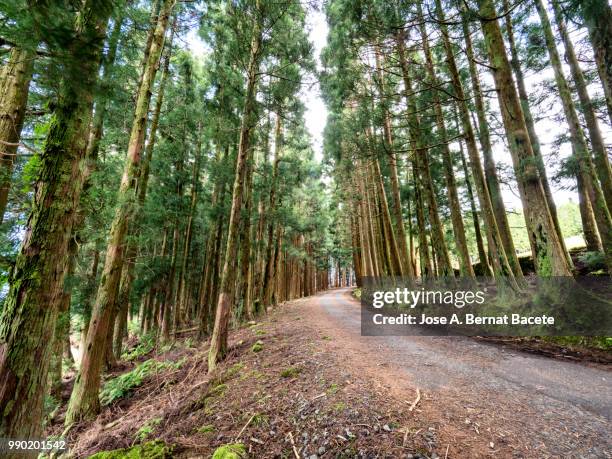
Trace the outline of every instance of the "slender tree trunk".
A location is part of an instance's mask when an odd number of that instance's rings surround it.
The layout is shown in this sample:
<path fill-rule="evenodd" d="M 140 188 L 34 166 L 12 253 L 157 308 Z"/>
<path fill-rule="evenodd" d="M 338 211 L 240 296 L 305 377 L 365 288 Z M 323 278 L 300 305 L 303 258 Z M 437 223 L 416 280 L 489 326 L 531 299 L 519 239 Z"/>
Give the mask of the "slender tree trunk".
<path fill-rule="evenodd" d="M 231 289 L 234 283 L 236 264 L 236 257 L 238 242 L 238 233 L 246 168 L 251 152 L 251 134 L 256 122 L 255 116 L 256 104 L 255 96 L 257 87 L 258 71 L 260 65 L 262 32 L 261 25 L 256 18 L 250 49 L 250 55 L 247 74 L 247 84 L 245 94 L 245 105 L 243 110 L 239 144 L 233 190 L 232 203 L 224 265 L 221 277 L 220 293 L 217 306 L 214 328 L 208 358 L 208 369 L 211 373 L 216 367 L 217 362 L 223 358 L 227 351 L 227 338 L 229 326 L 229 320 L 232 307 L 230 300 L 231 296 Z M 257 11 L 259 8 L 259 0 L 257 0 Z"/>
<path fill-rule="evenodd" d="M 283 130 L 281 114 L 277 112 L 275 124 L 275 149 L 273 170 L 269 197 L 268 214 L 272 217 L 268 224 L 267 242 L 266 247 L 264 276 L 262 280 L 262 288 L 261 299 L 264 310 L 271 303 L 273 286 L 272 282 L 274 267 L 274 239 L 275 223 L 273 219 L 276 208 L 276 189 L 278 185 L 279 166 L 283 149 Z"/>
<path fill-rule="evenodd" d="M 108 50 L 103 60 L 103 71 L 101 79 L 101 96 L 96 102 L 96 108 L 93 116 L 92 125 L 89 136 L 89 141 L 87 147 L 87 156 L 89 160 L 89 174 L 92 172 L 98 157 L 99 147 L 102 138 L 104 127 L 104 122 L 106 117 L 110 95 L 107 93 L 111 91 L 113 74 L 119 41 L 121 34 L 121 28 L 123 24 L 123 16 L 114 19 L 114 25 L 108 40 Z"/>
<path fill-rule="evenodd" d="M 482 28 L 484 33 L 487 51 L 494 78 L 504 124 L 507 134 L 517 179 L 522 185 L 519 189 L 528 229 L 532 231 L 531 237 L 535 244 L 536 253 L 535 262 L 537 274 L 544 276 L 571 276 L 570 267 L 554 225 L 540 179 L 537 164 L 529 138 L 519 99 L 515 89 L 502 35 L 496 18 L 497 14 L 491 0 L 478 0 Z"/>
<path fill-rule="evenodd" d="M 16 158 L 18 145 L 24 120 L 28 95 L 28 89 L 33 72 L 34 52 L 18 47 L 14 47 L 10 50 L 8 59 L 2 70 L 3 74 L 2 85 L 0 89 L 0 223 L 2 223 L 8 200 L 8 195 L 10 187 L 14 162 Z"/>
<path fill-rule="evenodd" d="M 391 189 L 393 204 L 392 208 L 395 225 L 396 238 L 401 264 L 401 274 L 406 276 L 413 277 L 411 255 L 408 249 L 401 205 L 400 190 L 397 168 L 397 155 L 394 148 L 391 121 L 386 102 L 384 102 L 385 95 L 384 74 L 380 60 L 380 50 L 376 46 L 376 63 L 380 96 L 383 101 L 383 131 L 389 162 Z"/>
<path fill-rule="evenodd" d="M 572 267 L 573 263 L 566 248 L 565 243 L 558 218 L 557 211 L 548 179 L 540 145 L 539 138 L 536 133 L 535 124 L 531 111 L 526 87 L 518 53 L 516 48 L 511 13 L 505 14 L 505 21 L 511 59 L 510 63 L 515 76 L 521 106 L 528 131 L 529 139 L 531 143 L 543 190 L 545 194 L 552 219 L 569 266 Z M 531 237 L 530 242 L 534 259 L 535 257 L 535 242 Z M 503 6 L 506 11 L 511 11 L 507 0 L 503 0 Z M 527 228 L 530 235 L 535 234 L 532 230 Z"/>
<path fill-rule="evenodd" d="M 87 281 L 83 295 L 83 314 L 82 316 L 83 324 L 81 332 L 80 349 L 81 354 L 82 354 L 86 344 L 86 340 L 90 322 L 93 297 L 95 293 L 100 251 L 95 248 L 92 258 L 91 268 L 87 277 Z"/>
<path fill-rule="evenodd" d="M 577 188 L 579 199 L 579 206 L 583 232 L 587 250 L 603 252 L 603 247 L 595 219 L 593 208 L 588 194 L 583 183 L 581 174 L 577 174 Z"/>
<path fill-rule="evenodd" d="M 447 142 L 448 137 L 440 100 L 437 92 L 434 90 L 432 95 L 437 127 L 442 145 L 442 156 L 450 210 L 454 236 L 459 257 L 461 272 L 464 276 L 474 277 L 474 271 L 471 263 L 460 204 L 457 189 L 453 166 L 453 162 L 449 146 Z M 430 80 L 429 84 L 433 87 L 438 87 L 440 83 L 435 72 L 434 63 L 429 44 L 427 32 L 423 18 L 421 4 L 417 2 L 418 14 L 418 18 L 420 25 L 421 39 L 426 60 L 427 72 Z"/>
<path fill-rule="evenodd" d="M 593 48 L 595 60 L 600 80 L 603 87 L 607 105 L 608 114 L 612 126 L 612 8 L 607 0 L 583 0 L 578 2 L 583 17 L 589 33 L 589 37 Z"/>
<path fill-rule="evenodd" d="M 579 107 L 584 116 L 589 134 L 597 173 L 606 202 L 608 209 L 612 212 L 612 172 L 609 161 L 608 154 L 594 109 L 592 102 L 588 93 L 587 86 L 583 73 L 575 53 L 573 43 L 569 36 L 561 9 L 557 0 L 553 0 L 552 3 L 558 30 L 563 42 L 566 60 L 569 65 L 576 88 L 580 102 Z"/>
<path fill-rule="evenodd" d="M 594 207 L 594 212 L 609 270 L 612 274 L 612 217 L 596 176 L 592 160 L 572 98 L 570 89 L 564 74 L 559 54 L 555 43 L 551 25 L 545 8 L 541 0 L 534 0 L 542 25 L 551 63 L 555 74 L 555 78 L 564 111 L 569 127 L 570 139 L 578 165 L 578 172 L 589 195 L 590 202 Z"/>
<path fill-rule="evenodd" d="M 507 254 L 503 245 L 495 217 L 488 188 L 483 173 L 468 109 L 462 83 L 459 74 L 444 17 L 441 2 L 436 0 L 436 7 L 438 19 L 442 22 L 440 27 L 446 56 L 446 61 L 451 78 L 464 135 L 471 167 L 486 231 L 490 238 L 489 250 L 493 253 L 491 259 L 494 275 L 500 279 L 504 278 L 514 288 L 519 288 L 518 283 L 522 282 L 522 274 L 518 265 L 518 260 L 515 253 Z"/>
<path fill-rule="evenodd" d="M 510 228 L 493 154 L 490 138 L 489 124 L 486 115 L 485 106 L 476 65 L 468 19 L 466 15 L 465 6 L 461 3 L 463 35 L 465 40 L 466 52 L 470 72 L 472 89 L 478 122 L 478 133 L 483 157 L 485 178 L 497 226 L 505 252 L 515 275 L 522 276 L 522 271 L 519 264 L 511 261 L 513 255 L 516 251 Z M 487 261 L 486 253 L 481 253 L 482 246 L 478 246 L 479 256 L 486 276 L 492 274 Z M 472 213 L 475 217 L 475 232 L 480 233 L 477 214 Z M 466 184 L 472 187 L 466 172 Z M 475 212 L 475 204 L 472 211 Z M 482 237 L 479 244 L 482 245 Z"/>
<path fill-rule="evenodd" d="M 482 275 L 487 276 L 492 276 L 493 274 L 485 248 L 480 225 L 478 213 L 474 197 L 470 175 L 465 156 L 463 144 L 460 140 L 459 147 L 462 166 L 465 178 L 466 186 L 470 207 L 474 229 L 478 254 L 481 267 Z"/>
<path fill-rule="evenodd" d="M 240 256 L 241 254 L 240 267 L 241 275 L 239 281 L 238 293 L 242 301 L 242 314 L 246 319 L 251 317 L 252 300 L 251 293 L 252 259 L 251 219 L 252 203 L 252 193 L 253 171 L 254 165 L 252 160 L 245 166 L 247 167 L 243 200 L 244 216 L 241 220 L 241 245 Z"/>
<path fill-rule="evenodd" d="M 415 194 L 416 210 L 419 247 L 419 254 L 422 277 L 428 277 L 434 275 L 433 263 L 429 253 L 429 249 L 427 239 L 427 232 L 424 207 L 425 207 L 421 192 L 422 188 L 419 170 L 419 158 L 416 154 L 413 160 L 413 177 Z"/>
<path fill-rule="evenodd" d="M 370 149 L 373 155 L 372 164 L 372 176 L 379 198 L 381 221 L 381 231 L 383 235 L 383 241 L 385 248 L 385 253 L 390 269 L 391 276 L 403 276 L 402 266 L 397 243 L 391 222 L 391 218 L 379 160 L 371 146 Z"/>
<path fill-rule="evenodd" d="M 110 325 L 110 320 L 117 295 L 122 267 L 125 240 L 129 218 L 133 213 L 136 199 L 135 192 L 136 181 L 139 175 L 142 151 L 151 96 L 151 91 L 157 70 L 170 14 L 176 0 L 163 0 L 137 98 L 135 115 L 130 137 L 125 167 L 118 194 L 120 204 L 116 211 L 111 228 L 105 263 L 94 308 L 86 346 L 78 375 L 76 379 L 66 416 L 66 424 L 71 424 L 83 418 L 89 418 L 98 413 L 100 408 L 98 396 L 101 368 L 104 355 L 104 346 Z"/>
<path fill-rule="evenodd" d="M 407 114 L 411 146 L 418 159 L 416 171 L 420 179 L 427 203 L 432 241 L 440 261 L 440 275 L 445 276 L 454 276 L 447 247 L 445 242 L 442 224 L 439 217 L 438 208 L 429 165 L 428 153 L 422 138 L 421 128 L 416 101 L 412 94 L 412 84 L 405 55 L 405 46 L 403 33 L 397 33 L 396 38 L 396 43 L 404 85 L 404 94 L 407 106 Z"/>

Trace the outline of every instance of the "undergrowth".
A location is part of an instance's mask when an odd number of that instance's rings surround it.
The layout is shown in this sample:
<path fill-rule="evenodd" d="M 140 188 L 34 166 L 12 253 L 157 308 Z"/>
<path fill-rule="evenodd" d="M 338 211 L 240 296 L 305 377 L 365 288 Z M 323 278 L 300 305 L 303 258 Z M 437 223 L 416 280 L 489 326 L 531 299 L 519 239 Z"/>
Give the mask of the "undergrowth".
<path fill-rule="evenodd" d="M 156 338 L 154 334 L 146 334 L 141 337 L 139 344 L 131 350 L 123 354 L 122 357 L 123 360 L 130 361 L 135 360 L 148 354 L 155 348 Z"/>
<path fill-rule="evenodd" d="M 103 405 L 107 405 L 118 399 L 125 397 L 135 388 L 141 385 L 145 379 L 151 375 L 166 369 L 178 369 L 185 363 L 185 358 L 175 362 L 169 361 L 161 362 L 154 359 L 150 359 L 138 365 L 131 371 L 121 375 L 106 382 L 100 394 L 100 400 Z"/>

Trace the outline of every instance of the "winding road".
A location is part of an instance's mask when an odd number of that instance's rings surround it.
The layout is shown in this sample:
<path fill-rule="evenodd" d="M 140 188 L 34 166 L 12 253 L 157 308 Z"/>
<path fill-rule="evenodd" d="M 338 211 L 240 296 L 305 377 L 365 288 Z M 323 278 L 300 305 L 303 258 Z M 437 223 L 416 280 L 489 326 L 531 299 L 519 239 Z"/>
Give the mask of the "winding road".
<path fill-rule="evenodd" d="M 458 432 L 469 432 L 464 439 L 486 437 L 492 457 L 513 457 L 612 458 L 612 433 L 610 422 L 612 415 L 612 373 L 606 370 L 519 352 L 494 344 L 483 343 L 464 337 L 391 336 L 371 337 L 361 336 L 359 302 L 352 298 L 349 289 L 339 289 L 323 293 L 300 304 L 300 310 L 307 310 L 303 319 L 311 322 L 332 341 L 333 350 L 348 367 L 366 374 L 395 396 L 405 400 L 412 400 L 417 386 L 424 395 L 424 410 L 430 409 Z"/>

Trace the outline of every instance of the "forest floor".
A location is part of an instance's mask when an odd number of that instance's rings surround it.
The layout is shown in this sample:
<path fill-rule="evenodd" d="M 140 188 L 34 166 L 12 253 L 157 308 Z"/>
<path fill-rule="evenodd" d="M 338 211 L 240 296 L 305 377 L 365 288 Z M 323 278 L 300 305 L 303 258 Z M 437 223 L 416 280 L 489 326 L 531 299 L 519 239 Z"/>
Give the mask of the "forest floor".
<path fill-rule="evenodd" d="M 402 458 L 481 458 L 611 457 L 610 425 L 612 406 L 609 366 L 601 364 L 584 364 L 520 352 L 509 346 L 453 337 L 361 337 L 359 304 L 346 288 L 283 304 L 256 323 L 231 333 L 229 355 L 213 375 L 208 375 L 206 360 L 207 343 L 195 344 L 191 337 L 182 338 L 170 349 L 140 357 L 139 362 L 153 358 L 158 362 L 174 362 L 145 377 L 142 384 L 106 406 L 95 421 L 75 426 L 66 437 L 75 458 L 87 457 L 97 452 L 123 448 L 151 440 L 160 440 L 173 448 L 173 457 L 208 458 L 219 445 L 242 442 L 252 458 L 284 457 L 289 458 L 383 457 Z M 62 433 L 62 412 L 47 429 L 49 435 Z M 132 369 L 139 361 L 119 368 L 107 380 Z M 69 395 L 70 383 L 66 384 L 65 397 Z"/>

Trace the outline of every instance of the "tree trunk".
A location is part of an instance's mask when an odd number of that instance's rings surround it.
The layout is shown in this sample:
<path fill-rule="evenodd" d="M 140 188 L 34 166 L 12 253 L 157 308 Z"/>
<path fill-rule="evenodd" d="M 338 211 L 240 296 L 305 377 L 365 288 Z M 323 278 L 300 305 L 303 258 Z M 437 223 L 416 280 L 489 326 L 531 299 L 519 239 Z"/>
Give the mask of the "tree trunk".
<path fill-rule="evenodd" d="M 430 171 L 428 155 L 422 136 L 416 101 L 412 94 L 412 84 L 405 55 L 405 46 L 403 33 L 398 33 L 395 38 L 404 85 L 404 95 L 407 106 L 407 115 L 409 127 L 410 143 L 415 155 L 418 159 L 416 172 L 423 187 L 428 210 L 432 241 L 440 263 L 439 267 L 441 275 L 453 277 L 454 273 L 450 262 L 450 258 L 444 237 L 443 227 L 439 217 L 438 207 Z"/>
<path fill-rule="evenodd" d="M 58 296 L 62 294 L 68 251 L 68 245 L 83 183 L 82 163 L 85 157 L 86 143 L 107 18 L 95 13 L 99 10 L 88 0 L 83 5 L 84 19 L 77 25 L 75 36 L 68 50 L 69 55 L 79 57 L 67 59 L 57 104 L 54 109 L 40 163 L 33 206 L 28 220 L 22 245 L 10 277 L 10 286 L 0 316 L 0 436 L 11 438 L 35 438 L 41 434 L 43 397 L 47 381 L 48 364 L 57 316 Z"/>
<path fill-rule="evenodd" d="M 548 50 L 564 112 L 569 126 L 570 141 L 578 164 L 578 170 L 594 210 L 595 218 L 609 269 L 612 273 L 612 217 L 596 176 L 592 160 L 572 98 L 570 89 L 564 74 L 559 54 L 555 43 L 551 25 L 545 8 L 541 0 L 534 0 L 541 21 Z"/>
<path fill-rule="evenodd" d="M 596 251 L 603 252 L 603 247 L 595 219 L 593 208 L 588 194 L 586 191 L 583 183 L 581 174 L 577 174 L 577 188 L 579 199 L 579 206 L 585 243 L 588 251 Z"/>
<path fill-rule="evenodd" d="M 485 249 L 477 210 L 472 187 L 469 171 L 466 160 L 464 151 L 463 142 L 459 142 L 461 162 L 465 178 L 466 186 L 472 217 L 477 247 L 482 274 L 484 276 L 493 276 L 493 272 L 489 263 L 489 260 Z"/>
<path fill-rule="evenodd" d="M 24 120 L 28 95 L 28 89 L 33 71 L 34 53 L 23 48 L 14 47 L 10 50 L 8 59 L 2 70 L 3 74 L 2 85 L 0 89 L 0 223 L 2 223 L 7 204 L 13 169 Z"/>
<path fill-rule="evenodd" d="M 391 189 L 393 200 L 393 204 L 392 209 L 395 222 L 396 239 L 401 263 L 401 274 L 406 276 L 413 277 L 411 255 L 408 249 L 401 205 L 400 190 L 397 168 L 397 155 L 394 148 L 391 121 L 386 102 L 384 102 L 385 95 L 384 74 L 381 66 L 380 57 L 380 50 L 376 46 L 376 63 L 380 96 L 383 101 L 383 131 L 389 162 Z"/>
<path fill-rule="evenodd" d="M 496 19 L 497 15 L 492 0 L 478 0 L 482 28 L 484 33 L 487 51 L 494 78 L 503 120 L 507 134 L 517 179 L 522 184 L 519 188 L 527 225 L 532 231 L 531 237 L 535 244 L 536 253 L 535 262 L 537 274 L 544 276 L 571 276 L 570 268 L 551 216 L 540 180 L 537 164 L 529 138 L 519 99 L 514 86 L 512 75 L 499 25 Z"/>
<path fill-rule="evenodd" d="M 471 263 L 460 204 L 458 196 L 457 187 L 453 167 L 453 162 L 448 142 L 448 137 L 440 100 L 437 92 L 434 90 L 432 95 L 437 128 L 440 136 L 440 141 L 444 144 L 441 146 L 444 171 L 454 236 L 457 249 L 459 256 L 460 268 L 462 276 L 474 277 L 474 271 Z M 417 2 L 419 24 L 420 24 L 421 39 L 426 60 L 426 65 L 431 87 L 438 87 L 440 83 L 435 72 L 434 63 L 429 44 L 427 32 L 423 18 L 421 4 Z"/>
<path fill-rule="evenodd" d="M 488 190 L 498 231 L 507 257 L 515 275 L 522 276 L 522 271 L 519 264 L 511 261 L 516 251 L 509 224 L 499 181 L 490 138 L 489 124 L 486 115 L 485 106 L 476 65 L 468 19 L 466 14 L 465 6 L 461 3 L 463 35 L 465 42 L 467 58 L 470 72 L 472 89 L 478 122 L 478 132 L 484 163 L 484 171 Z M 481 236 L 478 249 L 481 264 L 484 268 L 485 275 L 493 275 L 487 261 L 486 253 L 480 251 L 484 249 Z M 475 222 L 475 231 L 480 235 L 480 227 L 474 205 L 472 211 Z M 470 180 L 466 171 L 466 183 L 469 187 L 468 192 L 473 197 Z"/>
<path fill-rule="evenodd" d="M 584 76 L 575 53 L 572 41 L 569 36 L 561 9 L 557 0 L 553 0 L 552 4 L 558 29 L 564 45 L 566 61 L 568 62 L 578 95 L 580 103 L 579 107 L 584 116 L 589 134 L 595 162 L 596 170 L 606 202 L 608 209 L 612 212 L 612 173 L 607 152 L 606 147 L 590 97 L 588 93 L 587 86 Z"/>
<path fill-rule="evenodd" d="M 510 63 L 515 75 L 520 102 L 536 162 L 543 190 L 545 195 L 552 219 L 569 266 L 572 267 L 573 263 L 566 248 L 557 213 L 556 205 L 554 201 L 541 151 L 540 143 L 535 128 L 535 123 L 531 111 L 526 87 L 518 53 L 515 43 L 511 12 L 505 15 L 505 21 L 508 38 L 511 57 Z M 535 241 L 530 239 L 531 248 L 535 260 Z M 503 0 L 503 6 L 506 11 L 511 11 L 507 0 Z M 529 235 L 534 234 L 531 229 L 527 228 Z"/>
<path fill-rule="evenodd" d="M 275 154 L 272 177 L 270 188 L 269 203 L 267 212 L 271 218 L 268 224 L 268 229 L 265 260 L 266 260 L 260 300 L 264 309 L 270 304 L 272 296 L 272 282 L 274 266 L 274 236 L 275 226 L 274 215 L 276 208 L 276 191 L 283 145 L 283 132 L 282 119 L 278 111 L 275 123 Z"/>
<path fill-rule="evenodd" d="M 129 142 L 126 162 L 118 194 L 120 203 L 112 223 L 104 267 L 92 315 L 92 320 L 88 333 L 87 343 L 78 375 L 76 379 L 66 416 L 66 425 L 71 424 L 83 418 L 89 418 L 97 414 L 100 408 L 98 394 L 100 383 L 100 375 L 104 353 L 104 347 L 109 328 L 112 312 L 117 296 L 123 260 L 125 240 L 129 218 L 133 213 L 136 199 L 135 192 L 136 181 L 139 175 L 142 151 L 151 96 L 151 91 L 157 70 L 170 14 L 176 0 L 164 0 L 159 15 L 136 102 L 136 109 Z"/>
<path fill-rule="evenodd" d="M 588 30 L 590 41 L 592 45 L 596 64 L 600 80 L 603 87 L 607 105 L 608 114 L 612 125 L 612 9 L 609 4 L 608 0 L 583 0 L 577 3 L 580 5 L 581 12 Z"/>
<path fill-rule="evenodd" d="M 214 370 L 218 361 L 224 357 L 227 351 L 227 338 L 229 326 L 229 320 L 232 307 L 231 300 L 231 289 L 234 283 L 236 267 L 236 258 L 238 243 L 238 234 L 244 182 L 245 182 L 246 168 L 251 152 L 251 139 L 252 131 L 256 123 L 256 92 L 261 53 L 262 28 L 257 17 L 250 47 L 250 54 L 247 75 L 247 82 L 237 158 L 234 184 L 224 265 L 221 277 L 220 293 L 217 306 L 214 328 L 208 358 L 208 368 L 209 372 Z M 256 0 L 257 8 L 259 11 L 259 0 Z"/>
<path fill-rule="evenodd" d="M 522 274 L 518 266 L 518 260 L 515 253 L 507 254 L 502 243 L 494 213 L 488 188 L 484 177 L 475 139 L 465 95 L 454 56 L 454 52 L 451 44 L 440 0 L 436 0 L 437 19 L 443 22 L 440 27 L 446 56 L 446 60 L 457 102 L 457 106 L 463 130 L 464 139 L 467 147 L 470 164 L 485 225 L 485 229 L 491 242 L 489 249 L 493 255 L 490 259 L 495 277 L 500 279 L 504 278 L 515 289 L 519 287 L 518 283 L 522 282 Z"/>

